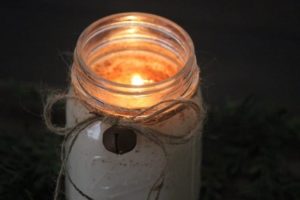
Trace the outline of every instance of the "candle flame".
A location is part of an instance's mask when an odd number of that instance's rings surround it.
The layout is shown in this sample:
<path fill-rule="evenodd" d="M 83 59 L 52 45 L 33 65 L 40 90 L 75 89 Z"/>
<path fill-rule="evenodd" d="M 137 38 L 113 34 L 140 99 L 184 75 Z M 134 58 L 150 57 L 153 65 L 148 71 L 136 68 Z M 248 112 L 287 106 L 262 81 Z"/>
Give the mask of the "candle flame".
<path fill-rule="evenodd" d="M 131 79 L 131 84 L 133 85 L 140 86 L 138 85 L 143 85 L 145 81 L 144 80 L 139 74 L 134 74 Z"/>

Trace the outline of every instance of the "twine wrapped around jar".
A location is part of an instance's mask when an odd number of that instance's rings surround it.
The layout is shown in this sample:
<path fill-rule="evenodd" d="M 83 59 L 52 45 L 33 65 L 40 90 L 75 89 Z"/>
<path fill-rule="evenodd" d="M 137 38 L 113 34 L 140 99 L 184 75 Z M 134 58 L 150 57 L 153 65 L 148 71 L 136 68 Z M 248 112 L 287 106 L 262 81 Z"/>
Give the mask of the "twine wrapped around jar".
<path fill-rule="evenodd" d="M 61 168 L 58 175 L 54 196 L 54 200 L 58 200 L 62 182 L 62 178 L 64 174 L 78 193 L 86 199 L 90 200 L 94 200 L 78 187 L 66 169 L 66 164 L 72 151 L 72 149 L 80 133 L 90 125 L 96 122 L 102 121 L 114 126 L 126 127 L 132 130 L 136 133 L 146 138 L 155 144 L 161 149 L 166 161 L 168 160 L 168 153 L 165 147 L 165 144 L 178 145 L 186 143 L 192 139 L 195 133 L 195 129 L 202 126 L 206 111 L 202 102 L 200 105 L 189 99 L 175 99 L 162 101 L 145 109 L 141 109 L 139 113 L 129 117 L 115 116 L 103 112 L 92 107 L 88 101 L 85 101 L 77 95 L 70 95 L 64 92 L 50 95 L 44 107 L 44 112 L 43 114 L 46 125 L 50 131 L 59 135 L 63 135 L 64 139 L 61 148 L 61 159 L 62 161 Z M 87 107 L 92 116 L 84 120 L 79 122 L 73 127 L 57 127 L 52 121 L 52 115 L 53 107 L 57 102 L 71 99 L 78 101 Z M 186 109 L 192 109 L 196 115 L 192 130 L 189 131 L 180 136 L 177 136 L 170 134 L 163 133 L 148 126 L 164 121 L 181 112 Z M 158 200 L 160 195 L 160 192 L 163 186 L 167 170 L 167 161 L 165 164 L 157 180 L 153 184 L 148 193 L 147 200 L 153 199 Z"/>

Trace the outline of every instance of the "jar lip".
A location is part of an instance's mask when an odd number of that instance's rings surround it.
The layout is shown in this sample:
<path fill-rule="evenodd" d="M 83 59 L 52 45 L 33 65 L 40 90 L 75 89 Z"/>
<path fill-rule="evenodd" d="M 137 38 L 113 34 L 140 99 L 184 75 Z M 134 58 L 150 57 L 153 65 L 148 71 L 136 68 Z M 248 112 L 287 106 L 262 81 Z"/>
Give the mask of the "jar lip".
<path fill-rule="evenodd" d="M 79 67 L 93 79 L 97 81 L 106 83 L 112 86 L 123 88 L 141 89 L 146 88 L 161 86 L 178 78 L 184 74 L 188 70 L 189 66 L 193 65 L 195 61 L 194 48 L 193 42 L 190 36 L 183 28 L 173 21 L 163 17 L 153 14 L 141 12 L 123 12 L 121 13 L 113 14 L 99 19 L 91 24 L 86 28 L 84 30 L 80 35 L 78 40 L 76 46 L 74 53 L 74 60 L 79 63 Z M 114 18 L 127 17 L 131 16 L 138 16 L 147 17 L 159 20 L 165 22 L 170 25 L 177 30 L 182 34 L 187 43 L 188 49 L 187 54 L 187 58 L 183 65 L 183 67 L 179 70 L 174 75 L 163 80 L 158 82 L 145 84 L 141 85 L 134 85 L 115 82 L 104 78 L 99 76 L 95 73 L 89 68 L 79 52 L 79 50 L 83 47 L 85 39 L 88 39 L 89 34 L 88 33 L 99 24 Z M 156 24 L 151 24 L 154 25 Z"/>

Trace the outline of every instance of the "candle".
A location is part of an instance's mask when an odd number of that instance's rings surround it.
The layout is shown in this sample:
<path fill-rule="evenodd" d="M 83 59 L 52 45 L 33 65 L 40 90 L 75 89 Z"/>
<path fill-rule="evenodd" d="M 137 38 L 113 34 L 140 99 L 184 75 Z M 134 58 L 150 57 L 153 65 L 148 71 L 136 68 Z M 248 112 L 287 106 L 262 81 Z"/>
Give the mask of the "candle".
<path fill-rule="evenodd" d="M 101 19 L 90 26 L 83 32 L 79 39 L 76 47 L 71 76 L 72 82 L 72 87 L 71 91 L 87 104 L 72 100 L 67 101 L 67 125 L 71 127 L 90 116 L 90 109 L 111 116 L 129 118 L 152 106 L 164 100 L 181 99 L 191 100 L 201 106 L 202 102 L 201 94 L 198 90 L 199 70 L 196 63 L 192 41 L 186 32 L 173 22 L 158 16 L 141 13 L 122 13 Z M 150 126 L 154 130 L 164 134 L 171 134 L 177 137 L 190 132 L 195 132 L 195 137 L 187 143 L 179 145 L 166 145 L 168 156 L 167 159 L 159 146 L 147 138 L 137 134 L 127 128 L 116 128 L 105 122 L 100 121 L 91 125 L 81 132 L 73 147 L 67 166 L 67 170 L 78 188 L 93 199 L 128 200 L 145 200 L 151 188 L 167 164 L 166 178 L 159 197 L 160 200 L 180 200 L 185 199 L 194 200 L 198 199 L 199 179 L 200 139 L 199 129 L 194 127 L 196 114 L 190 108 L 175 113 L 171 116 Z M 66 179 L 66 190 L 67 198 L 71 200 L 82 200 L 86 199 Z M 148 117 L 145 113 L 141 117 Z"/>
<path fill-rule="evenodd" d="M 93 86 L 88 88 L 92 94 L 108 104 L 112 104 L 124 108 L 144 108 L 155 104 L 162 100 L 163 93 L 151 94 L 143 94 L 152 89 L 147 86 L 149 85 L 160 82 L 174 76 L 181 66 L 178 61 L 168 60 L 168 59 L 156 54 L 142 51 L 125 50 L 117 53 L 111 53 L 110 55 L 101 57 L 96 62 L 92 56 L 87 62 L 93 72 L 98 76 L 118 84 L 124 85 L 124 84 L 133 86 L 135 87 L 125 87 L 119 90 L 130 95 L 112 94 L 108 95 L 104 92 L 94 88 Z M 133 84 L 132 80 L 138 81 L 138 79 L 142 79 L 142 84 Z M 108 50 L 106 49 L 97 51 L 97 55 L 102 54 L 102 51 L 106 52 Z M 130 46 L 136 46 L 137 41 L 131 41 Z M 147 47 L 150 48 L 149 44 L 143 44 Z M 160 52 L 167 51 L 160 48 Z M 120 85 L 115 87 L 119 89 Z"/>

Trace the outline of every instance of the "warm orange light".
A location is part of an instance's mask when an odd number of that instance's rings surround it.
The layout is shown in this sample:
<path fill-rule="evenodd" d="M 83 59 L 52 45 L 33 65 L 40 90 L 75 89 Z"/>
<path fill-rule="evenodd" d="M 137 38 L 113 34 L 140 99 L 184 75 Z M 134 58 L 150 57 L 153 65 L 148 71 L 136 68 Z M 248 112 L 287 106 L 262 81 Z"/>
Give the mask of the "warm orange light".
<path fill-rule="evenodd" d="M 131 79 L 131 84 L 133 85 L 140 86 L 138 85 L 143 85 L 145 81 L 144 80 L 139 74 L 134 74 Z"/>
<path fill-rule="evenodd" d="M 142 76 L 138 74 L 133 74 L 131 78 L 131 85 L 139 86 L 142 85 L 146 84 L 153 83 L 153 80 L 149 80 L 142 78 Z"/>

